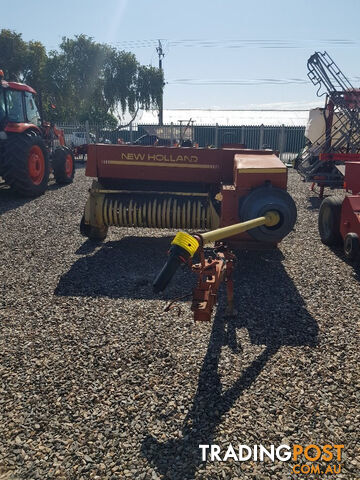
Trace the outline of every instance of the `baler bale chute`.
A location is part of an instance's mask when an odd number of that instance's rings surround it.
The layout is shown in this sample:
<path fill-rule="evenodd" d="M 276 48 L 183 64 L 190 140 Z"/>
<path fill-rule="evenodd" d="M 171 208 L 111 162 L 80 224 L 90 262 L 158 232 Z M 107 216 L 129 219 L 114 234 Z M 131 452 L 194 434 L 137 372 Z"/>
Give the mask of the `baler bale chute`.
<path fill-rule="evenodd" d="M 296 218 L 296 206 L 287 191 L 287 168 L 271 150 L 262 151 L 228 148 L 216 149 L 181 147 L 167 147 L 89 144 L 86 176 L 97 177 L 90 190 L 80 228 L 82 235 L 94 240 L 105 240 L 109 226 L 162 228 L 196 230 L 212 230 L 263 216 L 269 210 L 279 211 L 280 221 L 277 227 L 258 226 L 250 231 L 232 235 L 229 241 L 237 247 L 255 248 L 274 246 L 292 229 Z"/>

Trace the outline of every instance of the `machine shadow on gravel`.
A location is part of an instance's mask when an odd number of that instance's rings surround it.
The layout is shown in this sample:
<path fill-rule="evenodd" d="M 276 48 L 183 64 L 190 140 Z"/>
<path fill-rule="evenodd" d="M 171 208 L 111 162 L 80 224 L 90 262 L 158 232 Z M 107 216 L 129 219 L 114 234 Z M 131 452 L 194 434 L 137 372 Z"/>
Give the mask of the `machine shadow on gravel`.
<path fill-rule="evenodd" d="M 10 187 L 0 184 L 0 216 L 12 210 L 14 210 L 25 205 L 26 204 L 35 200 L 40 197 L 24 197 L 13 191 Z M 48 186 L 47 191 L 53 191 L 62 189 L 68 186 L 55 183 L 51 180 Z M 46 192 L 43 194 L 46 195 Z"/>
<path fill-rule="evenodd" d="M 354 260 L 350 260 L 345 257 L 343 245 L 339 245 L 341 246 L 328 246 L 329 250 L 345 263 L 352 268 L 354 273 L 354 277 L 360 282 L 360 255 Z"/>
<path fill-rule="evenodd" d="M 14 210 L 24 205 L 33 200 L 32 198 L 26 198 L 20 197 L 7 186 L 0 185 L 0 216 L 4 214 L 9 211 Z"/>
<path fill-rule="evenodd" d="M 321 203 L 322 203 L 324 199 L 329 198 L 327 197 L 340 196 L 342 199 L 344 196 L 341 191 L 341 193 L 336 194 L 330 193 L 327 195 L 323 195 L 323 197 L 317 196 L 309 196 L 308 200 L 309 204 L 307 207 L 307 210 L 315 211 L 320 209 Z"/>
<path fill-rule="evenodd" d="M 154 238 L 129 236 L 117 241 L 108 241 L 102 244 L 86 240 L 76 253 L 85 255 L 75 262 L 67 273 L 61 277 L 54 293 L 59 296 L 77 296 L 94 297 L 103 296 L 113 298 L 154 299 L 152 284 L 156 275 L 166 260 L 167 252 L 173 236 Z M 170 286 L 162 295 L 156 296 L 156 298 L 171 299 L 183 295 L 191 289 L 193 275 L 189 268 L 178 270 Z"/>
<path fill-rule="evenodd" d="M 319 210 L 320 207 L 323 200 L 323 199 L 327 197 L 325 195 L 323 198 L 317 197 L 308 197 L 309 205 L 307 208 L 309 210 Z"/>
<path fill-rule="evenodd" d="M 167 479 L 193 479 L 198 468 L 205 465 L 201 459 L 200 444 L 217 444 L 216 437 L 217 428 L 223 417 L 233 406 L 242 393 L 254 383 L 271 358 L 284 346 L 300 347 L 317 345 L 318 327 L 317 322 L 308 312 L 294 284 L 287 274 L 281 262 L 282 254 L 278 251 L 264 253 L 248 252 L 239 253 L 235 277 L 235 293 L 237 316 L 231 319 L 223 319 L 225 291 L 220 295 L 220 302 L 213 323 L 211 335 L 208 347 L 199 376 L 197 390 L 182 428 L 182 438 L 160 442 L 154 437 L 147 435 L 142 443 L 142 453 L 154 468 Z M 264 346 L 262 353 L 245 367 L 233 385 L 226 390 L 222 387 L 219 369 L 219 364 L 223 347 L 228 347 L 241 355 L 242 346 L 237 343 L 236 331 L 241 328 L 247 328 L 251 344 Z M 242 412 L 238 410 L 237 415 L 240 421 Z"/>
<path fill-rule="evenodd" d="M 245 389 L 252 385 L 273 356 L 284 346 L 300 347 L 317 345 L 318 327 L 317 322 L 308 312 L 293 282 L 282 265 L 283 256 L 279 249 L 265 252 L 238 252 L 234 277 L 235 289 L 235 307 L 239 313 L 233 318 L 223 319 L 225 292 L 223 288 L 219 295 L 219 304 L 214 319 L 209 343 L 199 376 L 197 391 L 190 406 L 184 405 L 189 411 L 182 428 L 182 437 L 161 442 L 145 433 L 145 438 L 141 446 L 142 453 L 152 466 L 167 479 L 193 479 L 198 468 L 203 465 L 199 445 L 216 443 L 216 431 L 224 416 L 234 405 Z M 155 299 L 151 283 L 165 261 L 168 248 L 173 236 L 155 238 L 130 236 L 117 241 L 109 241 L 102 244 L 93 244 L 87 240 L 76 253 L 85 255 L 75 262 L 69 271 L 62 276 L 54 294 L 61 296 L 104 296 L 112 298 Z M 237 329 L 247 329 L 251 344 L 263 346 L 262 353 L 243 369 L 235 383 L 224 392 L 220 377 L 219 364 L 223 347 L 228 348 L 241 356 L 242 348 L 237 339 Z M 193 284 L 190 269 L 179 270 L 163 296 L 155 297 L 171 299 L 186 294 Z M 238 412 L 239 419 L 242 413 Z"/>
<path fill-rule="evenodd" d="M 76 157 L 75 160 L 75 166 L 77 170 L 80 169 L 85 169 L 86 167 L 86 159 L 83 159 L 79 157 Z"/>

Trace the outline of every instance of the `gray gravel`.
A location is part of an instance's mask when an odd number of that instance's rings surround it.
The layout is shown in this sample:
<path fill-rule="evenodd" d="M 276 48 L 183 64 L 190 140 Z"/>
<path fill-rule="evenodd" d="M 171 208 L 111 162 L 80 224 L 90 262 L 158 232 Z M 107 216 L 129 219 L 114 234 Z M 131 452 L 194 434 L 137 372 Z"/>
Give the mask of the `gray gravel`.
<path fill-rule="evenodd" d="M 290 479 L 293 462 L 202 462 L 198 444 L 217 444 L 226 449 L 229 443 L 237 444 L 345 444 L 341 474 L 329 478 L 356 480 L 360 471 L 356 447 L 359 431 L 359 338 L 356 331 L 360 313 L 359 291 L 360 266 L 346 263 L 341 253 L 321 245 L 317 231 L 318 200 L 300 180 L 296 172 L 290 172 L 290 191 L 299 207 L 296 230 L 283 241 L 278 251 L 263 253 L 239 253 L 235 279 L 238 317 L 224 324 L 221 314 L 224 307 L 223 293 L 212 324 L 194 324 L 186 301 L 181 304 L 181 314 L 161 313 L 168 300 L 191 289 L 192 275 L 180 272 L 171 288 L 160 299 L 153 296 L 151 286 L 154 275 L 162 265 L 173 232 L 112 228 L 105 244 L 94 246 L 79 235 L 78 226 L 90 182 L 79 167 L 74 184 L 61 188 L 52 185 L 44 196 L 30 201 L 19 199 L 4 189 L 0 189 L 0 330 L 0 479 L 194 479 Z"/>

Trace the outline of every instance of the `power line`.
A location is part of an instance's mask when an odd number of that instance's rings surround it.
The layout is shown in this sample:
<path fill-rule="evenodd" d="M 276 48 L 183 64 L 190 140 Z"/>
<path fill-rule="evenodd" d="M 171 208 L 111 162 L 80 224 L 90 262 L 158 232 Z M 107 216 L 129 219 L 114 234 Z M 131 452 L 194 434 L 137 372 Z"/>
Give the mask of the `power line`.
<path fill-rule="evenodd" d="M 289 79 L 263 78 L 265 79 L 240 79 L 228 80 L 216 79 L 177 79 L 169 80 L 166 84 L 173 85 L 208 85 L 213 86 L 222 85 L 226 86 L 239 85 L 248 86 L 271 85 L 301 85 L 312 84 L 308 79 L 296 79 L 298 78 Z M 351 80 L 357 83 L 360 79 L 360 77 L 355 77 Z"/>
<path fill-rule="evenodd" d="M 276 85 L 299 84 L 297 85 L 306 84 L 310 84 L 311 82 L 305 79 L 236 79 L 232 80 L 210 79 L 175 79 L 173 80 L 169 80 L 167 84 L 180 85 L 246 85 Z"/>
<path fill-rule="evenodd" d="M 270 38 L 256 39 L 248 39 L 244 39 L 212 40 L 204 39 L 173 39 L 175 40 L 162 39 L 162 41 L 167 43 L 168 47 L 197 48 L 227 48 L 231 49 L 242 48 L 281 49 L 291 49 L 308 48 L 316 43 L 319 48 L 328 46 L 335 47 L 354 47 L 359 45 L 359 42 L 351 39 L 340 39 L 332 38 L 316 40 L 283 40 Z M 147 48 L 154 47 L 159 40 L 153 39 L 134 39 L 116 42 L 116 45 L 125 48 Z"/>

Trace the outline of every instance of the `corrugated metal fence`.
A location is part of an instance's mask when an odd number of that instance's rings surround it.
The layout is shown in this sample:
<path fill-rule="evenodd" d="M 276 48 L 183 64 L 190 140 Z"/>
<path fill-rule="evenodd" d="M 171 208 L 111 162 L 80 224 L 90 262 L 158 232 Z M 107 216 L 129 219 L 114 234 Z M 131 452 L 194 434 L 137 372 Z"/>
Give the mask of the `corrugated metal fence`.
<path fill-rule="evenodd" d="M 84 132 L 88 134 L 92 133 L 98 142 L 106 140 L 116 144 L 119 138 L 126 142 L 133 142 L 146 133 L 156 134 L 160 137 L 176 141 L 186 138 L 190 138 L 201 147 L 213 146 L 220 147 L 225 143 L 236 143 L 245 144 L 246 148 L 258 149 L 263 148 L 269 148 L 279 151 L 281 155 L 286 153 L 293 154 L 300 152 L 305 145 L 304 126 L 272 126 L 262 125 L 258 126 L 244 125 L 225 126 L 215 125 L 177 125 L 173 124 L 160 127 L 156 125 L 133 124 L 128 127 L 117 130 L 107 130 L 100 126 L 87 123 L 78 125 L 58 124 L 64 131 L 67 144 L 72 145 L 77 133 Z"/>
<path fill-rule="evenodd" d="M 304 127 L 284 126 L 248 126 L 193 126 L 194 131 L 193 138 L 200 146 L 205 146 L 209 145 L 220 146 L 225 143 L 237 143 L 244 144 L 248 148 L 256 149 L 263 148 L 269 148 L 280 151 L 281 153 L 286 152 L 297 153 L 305 146 Z"/>

